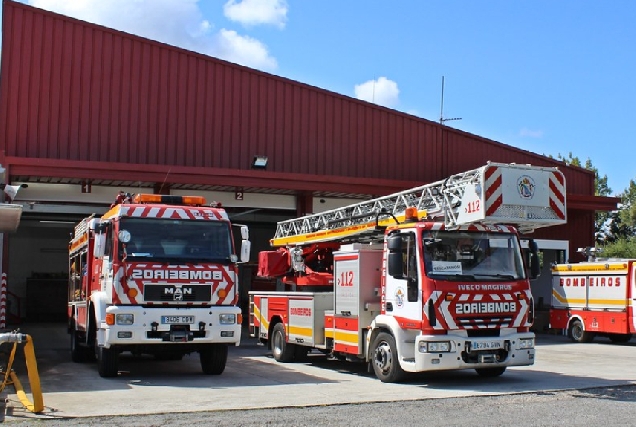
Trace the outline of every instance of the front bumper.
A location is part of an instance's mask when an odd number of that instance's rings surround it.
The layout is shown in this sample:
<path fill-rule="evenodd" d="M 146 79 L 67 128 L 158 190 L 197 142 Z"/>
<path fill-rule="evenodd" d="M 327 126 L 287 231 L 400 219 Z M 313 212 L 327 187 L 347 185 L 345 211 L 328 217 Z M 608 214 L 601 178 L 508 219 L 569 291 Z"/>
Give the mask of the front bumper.
<path fill-rule="evenodd" d="M 421 335 L 416 337 L 414 352 L 415 357 L 411 361 L 415 372 L 438 370 L 492 368 L 514 366 L 526 366 L 534 364 L 535 353 L 533 333 L 514 333 L 505 336 L 497 337 L 490 337 L 470 338 L 454 335 Z M 448 351 L 421 351 L 421 349 L 440 347 L 439 343 L 445 343 L 449 342 Z M 405 364 L 409 365 L 408 360 L 404 360 Z M 406 370 L 410 371 L 409 366 L 405 366 Z"/>
<path fill-rule="evenodd" d="M 119 324 L 109 325 L 105 322 L 101 322 L 98 332 L 98 345 L 108 348 L 112 345 L 138 345 L 176 343 L 202 344 L 221 343 L 232 345 L 238 345 L 241 338 L 241 324 L 237 323 L 240 318 L 240 308 L 232 306 L 214 307 L 197 307 L 167 308 L 163 307 L 149 308 L 134 306 L 111 306 L 106 309 L 106 315 L 112 314 L 117 319 L 119 315 L 130 315 L 134 316 L 133 324 Z M 228 315 L 233 316 L 235 320 L 232 324 L 222 323 L 222 319 L 227 319 Z M 170 324 L 166 322 L 166 317 L 176 323 Z"/>

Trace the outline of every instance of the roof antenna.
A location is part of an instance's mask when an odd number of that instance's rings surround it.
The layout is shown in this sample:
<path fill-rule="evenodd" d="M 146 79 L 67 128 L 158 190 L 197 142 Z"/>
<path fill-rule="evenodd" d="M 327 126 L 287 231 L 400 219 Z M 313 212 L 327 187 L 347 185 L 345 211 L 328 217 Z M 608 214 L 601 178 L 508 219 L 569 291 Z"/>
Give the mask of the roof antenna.
<path fill-rule="evenodd" d="M 440 115 L 439 124 L 444 125 L 446 121 L 462 120 L 461 119 L 463 118 L 444 118 L 443 115 L 444 95 L 444 76 L 442 76 L 441 95 L 441 104 Z"/>
<path fill-rule="evenodd" d="M 162 192 L 163 186 L 164 186 L 171 171 L 171 167 L 170 167 L 166 174 L 165 178 L 160 187 L 158 193 L 161 194 L 162 194 Z"/>

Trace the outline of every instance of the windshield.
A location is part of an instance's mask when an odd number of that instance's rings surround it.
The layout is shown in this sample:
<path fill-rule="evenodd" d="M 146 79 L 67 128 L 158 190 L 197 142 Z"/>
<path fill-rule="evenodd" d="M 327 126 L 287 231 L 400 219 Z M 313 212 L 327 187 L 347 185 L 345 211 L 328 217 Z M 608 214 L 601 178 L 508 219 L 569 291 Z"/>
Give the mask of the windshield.
<path fill-rule="evenodd" d="M 437 231 L 428 231 L 423 234 L 423 245 L 425 256 L 425 265 L 427 275 L 432 278 L 448 280 L 517 280 L 525 278 L 525 274 L 521 254 L 516 235 L 504 233 L 477 232 Z"/>
<path fill-rule="evenodd" d="M 145 218 L 122 218 L 119 227 L 119 234 L 128 236 L 129 242 L 120 242 L 119 246 L 120 260 L 125 254 L 126 260 L 156 260 L 161 261 L 174 260 L 188 262 L 212 262 L 219 263 L 230 262 L 232 251 L 230 226 L 227 222 L 217 221 L 185 220 L 173 219 Z"/>

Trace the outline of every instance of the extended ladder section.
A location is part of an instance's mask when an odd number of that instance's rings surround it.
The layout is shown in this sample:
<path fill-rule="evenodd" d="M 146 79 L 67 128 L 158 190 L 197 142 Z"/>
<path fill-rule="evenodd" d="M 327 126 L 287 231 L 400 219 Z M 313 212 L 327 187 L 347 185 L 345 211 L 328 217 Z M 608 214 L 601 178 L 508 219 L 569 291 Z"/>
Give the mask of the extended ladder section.
<path fill-rule="evenodd" d="M 502 224 L 513 225 L 522 233 L 527 233 L 539 228 L 566 223 L 566 196 L 565 179 L 562 173 L 556 168 L 511 164 L 489 163 L 480 168 L 453 175 L 446 179 L 390 195 L 319 213 L 279 222 L 274 237 L 270 242 L 273 247 L 335 241 L 346 243 L 379 240 L 386 226 L 404 221 L 406 208 L 416 208 L 418 218 L 443 222 L 448 229 L 474 223 L 490 225 Z"/>
<path fill-rule="evenodd" d="M 94 214 L 89 217 L 85 218 L 79 223 L 75 226 L 74 231 L 70 245 L 69 251 L 70 255 L 74 253 L 85 245 L 88 241 L 88 233 L 90 226 L 90 221 L 95 221 Z"/>

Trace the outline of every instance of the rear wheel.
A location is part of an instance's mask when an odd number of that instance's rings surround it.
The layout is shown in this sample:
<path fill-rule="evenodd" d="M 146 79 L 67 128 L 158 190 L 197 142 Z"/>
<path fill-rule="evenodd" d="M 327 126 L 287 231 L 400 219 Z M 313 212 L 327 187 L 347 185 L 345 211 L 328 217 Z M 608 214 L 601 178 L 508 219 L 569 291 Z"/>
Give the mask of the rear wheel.
<path fill-rule="evenodd" d="M 203 373 L 207 375 L 219 375 L 223 373 L 226 365 L 228 353 L 228 346 L 224 344 L 210 344 L 206 345 L 203 345 L 199 350 L 200 361 Z"/>
<path fill-rule="evenodd" d="M 506 371 L 506 367 L 499 367 L 495 368 L 480 368 L 476 369 L 476 371 L 479 376 L 486 377 L 496 377 L 500 376 Z"/>
<path fill-rule="evenodd" d="M 91 352 L 92 350 L 82 343 L 82 340 L 78 331 L 73 328 L 70 332 L 70 336 L 71 358 L 73 362 L 78 363 L 83 363 L 89 361 L 91 357 Z"/>
<path fill-rule="evenodd" d="M 97 349 L 97 355 L 98 371 L 100 376 L 105 378 L 112 377 L 116 377 L 118 374 L 118 361 L 119 355 L 116 349 L 113 347 L 109 348 L 99 347 Z"/>
<path fill-rule="evenodd" d="M 399 363 L 397 348 L 394 337 L 387 332 L 381 332 L 375 339 L 372 348 L 372 366 L 377 377 L 383 382 L 387 383 L 398 382 L 403 378 L 405 374 Z"/>
<path fill-rule="evenodd" d="M 274 359 L 279 362 L 284 363 L 291 362 L 295 357 L 295 345 L 286 342 L 286 336 L 283 323 L 279 323 L 274 326 L 272 334 L 272 351 Z"/>
<path fill-rule="evenodd" d="M 587 343 L 592 341 L 595 335 L 586 331 L 585 330 L 583 324 L 580 320 L 574 320 L 571 324 L 569 330 L 569 335 L 571 339 L 575 342 L 580 343 Z"/>

